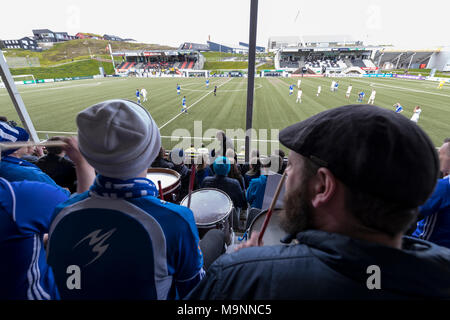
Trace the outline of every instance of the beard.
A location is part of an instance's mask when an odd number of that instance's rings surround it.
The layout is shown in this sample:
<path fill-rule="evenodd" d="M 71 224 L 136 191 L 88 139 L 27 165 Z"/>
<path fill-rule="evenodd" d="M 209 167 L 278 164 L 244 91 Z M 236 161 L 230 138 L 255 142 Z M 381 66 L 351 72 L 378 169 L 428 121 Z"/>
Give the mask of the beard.
<path fill-rule="evenodd" d="M 284 210 L 280 216 L 280 227 L 290 235 L 295 235 L 312 227 L 312 217 L 313 209 L 310 203 L 309 194 L 307 187 L 308 185 L 308 181 L 304 181 L 301 186 L 297 189 L 285 194 L 284 201 Z"/>

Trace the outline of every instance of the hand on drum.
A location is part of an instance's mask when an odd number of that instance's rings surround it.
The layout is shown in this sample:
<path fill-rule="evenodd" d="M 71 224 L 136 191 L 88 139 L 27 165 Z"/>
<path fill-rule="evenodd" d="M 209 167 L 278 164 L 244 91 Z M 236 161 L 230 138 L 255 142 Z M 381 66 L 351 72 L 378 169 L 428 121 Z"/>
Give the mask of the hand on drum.
<path fill-rule="evenodd" d="M 258 239 L 259 233 L 258 231 L 254 231 L 249 239 L 246 241 L 237 246 L 236 245 L 235 251 L 237 251 L 243 248 L 258 246 Z M 262 240 L 261 242 L 261 246 L 265 245 L 264 244 Z"/>

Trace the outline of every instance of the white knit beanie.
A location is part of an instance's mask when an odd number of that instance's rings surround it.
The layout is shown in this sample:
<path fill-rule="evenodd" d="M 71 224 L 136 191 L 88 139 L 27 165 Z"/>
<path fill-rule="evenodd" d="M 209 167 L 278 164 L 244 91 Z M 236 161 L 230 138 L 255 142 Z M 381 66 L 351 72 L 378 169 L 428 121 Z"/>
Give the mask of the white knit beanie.
<path fill-rule="evenodd" d="M 124 180 L 134 178 L 152 164 L 159 152 L 161 145 L 161 141 L 159 129 L 149 113 L 143 108 L 134 102 L 126 100 L 108 100 L 89 107 L 78 114 L 76 120 L 78 128 L 79 150 L 86 159 L 96 170 L 100 174 L 105 176 Z"/>

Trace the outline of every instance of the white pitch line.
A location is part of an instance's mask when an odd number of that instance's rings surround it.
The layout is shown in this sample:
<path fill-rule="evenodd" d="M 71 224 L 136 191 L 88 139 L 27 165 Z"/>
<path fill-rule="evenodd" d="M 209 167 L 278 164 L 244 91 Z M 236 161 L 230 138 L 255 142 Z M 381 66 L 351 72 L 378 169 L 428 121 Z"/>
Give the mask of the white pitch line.
<path fill-rule="evenodd" d="M 29 90 L 21 91 L 20 93 L 21 95 L 25 94 L 38 92 L 52 90 L 63 90 L 69 88 L 79 87 L 86 86 L 97 86 L 102 84 L 102 82 L 98 82 L 96 83 L 86 83 L 82 84 L 62 85 L 58 86 L 43 88 L 36 89 L 32 88 L 29 88 Z M 0 94 L 0 96 L 6 96 L 10 95 L 6 93 L 4 94 Z"/>
<path fill-rule="evenodd" d="M 434 92 L 430 92 L 421 90 L 414 89 L 401 87 L 388 85 L 385 84 L 375 83 L 374 82 L 373 87 L 380 86 L 396 89 L 399 89 L 405 91 L 409 91 L 421 93 L 425 93 L 429 94 L 442 96 L 446 97 L 450 97 L 450 95 L 443 94 Z M 366 82 L 358 80 L 353 80 L 353 81 L 362 83 L 366 83 Z"/>
<path fill-rule="evenodd" d="M 196 140 L 202 140 L 209 141 L 216 140 L 216 138 L 214 137 L 193 137 L 173 136 L 161 136 L 161 138 L 166 139 L 181 139 L 188 138 Z M 77 135 L 77 132 L 67 132 L 47 131 L 35 131 L 38 133 L 56 134 L 69 135 Z M 264 142 L 279 142 L 279 140 L 275 140 L 255 139 L 251 139 L 251 141 Z M 232 140 L 241 141 L 245 141 L 245 138 L 231 138 Z"/>
<path fill-rule="evenodd" d="M 209 91 L 208 93 L 203 96 L 198 100 L 195 102 L 189 107 L 186 109 L 189 110 L 191 108 L 206 97 L 207 96 L 213 92 L 214 91 Z M 178 113 L 177 115 L 161 126 L 158 128 L 161 130 L 168 124 L 170 123 L 182 114 L 183 113 Z M 223 83 L 218 86 L 218 88 L 232 80 L 232 78 L 230 78 L 230 79 Z"/>
<path fill-rule="evenodd" d="M 167 138 L 174 139 L 172 138 L 178 139 L 182 139 L 187 138 L 197 140 L 203 140 L 208 141 L 217 140 L 217 138 L 209 137 L 192 137 L 174 136 L 161 136 L 161 138 L 169 139 Z M 252 139 L 249 141 L 266 142 L 279 142 L 279 140 L 274 140 L 256 139 Z M 232 140 L 240 141 L 244 141 L 247 139 L 243 138 L 229 138 Z"/>

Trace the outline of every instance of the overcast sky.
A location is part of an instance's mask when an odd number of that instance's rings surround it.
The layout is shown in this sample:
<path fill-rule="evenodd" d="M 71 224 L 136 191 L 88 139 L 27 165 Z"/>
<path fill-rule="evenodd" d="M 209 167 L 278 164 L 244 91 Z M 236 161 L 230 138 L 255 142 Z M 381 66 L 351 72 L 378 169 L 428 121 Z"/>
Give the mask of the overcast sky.
<path fill-rule="evenodd" d="M 0 39 L 14 39 L 32 35 L 31 30 L 48 28 L 53 31 L 65 31 L 73 35 L 79 32 L 87 32 L 116 35 L 125 38 L 133 38 L 140 42 L 164 44 L 178 47 L 181 42 L 206 43 L 209 35 L 212 41 L 238 45 L 239 41 L 248 42 L 249 26 L 250 0 L 193 0 L 189 1 L 173 0 L 160 1 L 148 0 L 116 1 L 92 0 L 32 0 L 0 1 Z M 257 44 L 266 47 L 269 37 L 274 36 L 326 35 L 345 34 L 369 44 L 392 44 L 397 46 L 417 48 L 443 46 L 450 46 L 449 25 L 450 0 L 409 1 L 387 0 L 350 0 L 346 1 L 312 0 L 305 1 L 285 0 L 259 0 Z"/>

